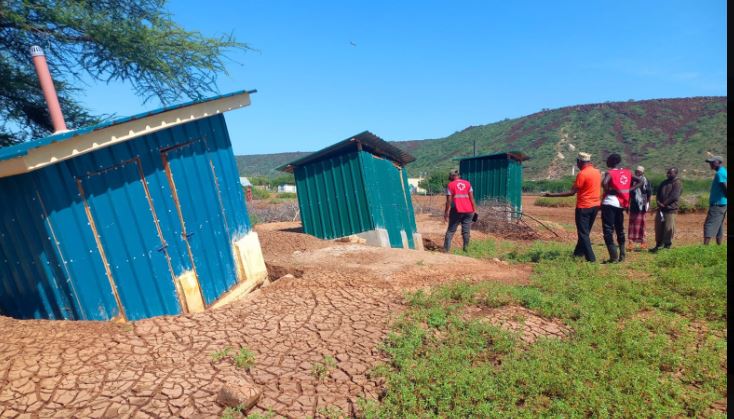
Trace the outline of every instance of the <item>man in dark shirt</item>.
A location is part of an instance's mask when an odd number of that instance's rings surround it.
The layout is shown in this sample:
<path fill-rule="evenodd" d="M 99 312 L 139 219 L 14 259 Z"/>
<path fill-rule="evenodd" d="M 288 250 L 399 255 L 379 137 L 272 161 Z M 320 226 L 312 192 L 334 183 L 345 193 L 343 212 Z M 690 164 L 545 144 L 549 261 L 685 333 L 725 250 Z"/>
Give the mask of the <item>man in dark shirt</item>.
<path fill-rule="evenodd" d="M 667 170 L 667 179 L 660 184 L 656 193 L 657 207 L 655 219 L 655 236 L 656 244 L 654 248 L 649 250 L 654 253 L 658 251 L 662 248 L 667 249 L 671 247 L 673 238 L 675 231 L 675 217 L 679 207 L 679 201 L 682 190 L 682 183 L 678 175 L 678 168 L 672 167 Z"/>

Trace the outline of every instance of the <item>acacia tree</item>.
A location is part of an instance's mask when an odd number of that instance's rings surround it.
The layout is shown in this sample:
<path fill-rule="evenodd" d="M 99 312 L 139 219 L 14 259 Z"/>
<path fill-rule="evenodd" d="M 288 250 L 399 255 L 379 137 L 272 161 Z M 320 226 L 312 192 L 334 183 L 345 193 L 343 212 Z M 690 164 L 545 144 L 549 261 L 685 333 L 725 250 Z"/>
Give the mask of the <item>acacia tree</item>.
<path fill-rule="evenodd" d="M 49 134 L 52 129 L 48 113 L 29 53 L 30 46 L 39 45 L 45 50 L 67 124 L 72 128 L 96 122 L 100 118 L 91 114 L 75 99 L 83 92 L 74 86 L 80 84 L 84 75 L 103 82 L 128 81 L 144 102 L 155 98 L 165 105 L 182 98 L 196 99 L 215 92 L 217 75 L 225 72 L 225 51 L 232 49 L 250 49 L 247 45 L 236 41 L 232 34 L 210 39 L 197 32 L 187 30 L 176 24 L 165 10 L 165 0 L 0 0 L 0 147 Z"/>

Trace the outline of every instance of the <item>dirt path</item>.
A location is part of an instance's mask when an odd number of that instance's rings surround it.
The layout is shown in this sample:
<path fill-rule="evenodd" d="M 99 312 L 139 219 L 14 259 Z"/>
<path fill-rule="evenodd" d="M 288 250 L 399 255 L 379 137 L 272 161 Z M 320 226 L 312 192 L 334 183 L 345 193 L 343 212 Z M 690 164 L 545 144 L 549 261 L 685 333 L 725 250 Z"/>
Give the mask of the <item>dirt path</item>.
<path fill-rule="evenodd" d="M 325 242 L 292 231 L 294 225 L 284 223 L 259 229 L 265 256 L 271 272 L 279 276 L 290 273 L 296 277 L 285 277 L 229 306 L 199 314 L 151 319 L 125 324 L 84 322 L 20 321 L 0 316 L 0 417 L 216 417 L 223 411 L 215 396 L 225 382 L 244 377 L 264 391 L 254 411 L 269 411 L 288 417 L 318 416 L 320 409 L 329 407 L 353 414 L 358 397 L 375 398 L 380 386 L 367 373 L 381 358 L 377 348 L 387 333 L 389 322 L 403 308 L 402 295 L 406 290 L 458 279 L 490 279 L 512 283 L 526 282 L 530 270 L 450 255 Z M 213 361 L 211 354 L 226 348 L 249 348 L 256 357 L 250 370 L 238 369 L 230 359 Z M 319 379 L 313 366 L 323 361 L 325 355 L 335 358 L 335 366 Z"/>

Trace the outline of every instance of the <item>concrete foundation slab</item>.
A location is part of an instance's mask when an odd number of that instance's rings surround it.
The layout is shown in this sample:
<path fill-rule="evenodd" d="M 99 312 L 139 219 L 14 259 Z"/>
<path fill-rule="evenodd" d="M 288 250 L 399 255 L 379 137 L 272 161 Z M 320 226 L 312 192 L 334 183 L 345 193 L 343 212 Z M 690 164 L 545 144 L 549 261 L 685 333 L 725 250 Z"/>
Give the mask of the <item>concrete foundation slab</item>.
<path fill-rule="evenodd" d="M 371 246 L 382 247 L 391 247 L 387 230 L 378 228 L 378 229 L 367 231 L 355 235 L 366 240 L 366 244 Z"/>
<path fill-rule="evenodd" d="M 413 233 L 413 241 L 415 246 L 415 250 L 422 251 L 424 251 L 424 247 L 423 242 L 422 235 L 418 233 Z"/>
<path fill-rule="evenodd" d="M 245 236 L 234 242 L 233 246 L 238 270 L 238 280 L 241 282 L 247 282 L 252 281 L 260 283 L 268 276 L 258 236 L 256 232 L 250 231 Z"/>
<path fill-rule="evenodd" d="M 205 311 L 205 306 L 200 289 L 199 283 L 194 271 L 185 271 L 183 274 L 176 278 L 180 285 L 187 308 L 189 313 L 196 313 Z"/>

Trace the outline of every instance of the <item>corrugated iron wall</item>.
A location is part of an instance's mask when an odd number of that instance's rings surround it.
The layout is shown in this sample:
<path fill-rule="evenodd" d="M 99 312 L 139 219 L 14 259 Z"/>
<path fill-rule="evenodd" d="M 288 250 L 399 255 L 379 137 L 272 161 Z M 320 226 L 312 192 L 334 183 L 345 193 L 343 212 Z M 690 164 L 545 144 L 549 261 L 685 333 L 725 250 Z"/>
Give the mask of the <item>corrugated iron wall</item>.
<path fill-rule="evenodd" d="M 410 248 L 414 248 L 413 235 L 416 229 L 406 172 L 389 160 L 382 159 L 364 151 L 358 151 L 356 149 L 296 167 L 294 172 L 297 185 L 297 193 L 304 232 L 325 239 L 333 239 L 372 230 L 376 228 L 387 229 L 392 247 L 403 247 L 402 231 L 405 235 Z"/>
<path fill-rule="evenodd" d="M 374 223 L 376 228 L 382 228 L 387 230 L 391 247 L 403 248 L 403 239 L 407 240 L 408 248 L 414 248 L 413 235 L 416 231 L 415 222 L 407 176 L 404 169 L 395 165 L 392 161 L 378 157 L 366 152 L 360 152 L 360 160 L 364 169 L 367 194 Z"/>
<path fill-rule="evenodd" d="M 0 314 L 21 318 L 79 319 L 103 320 L 124 316 L 129 320 L 181 312 L 181 302 L 173 279 L 195 268 L 205 301 L 208 305 L 237 282 L 231 242 L 249 232 L 250 224 L 223 115 L 215 115 L 77 157 L 28 174 L 0 179 L 0 193 L 5 198 L 0 214 Z"/>
<path fill-rule="evenodd" d="M 298 199 L 304 232 L 325 239 L 332 239 L 370 230 L 374 228 L 365 190 L 365 183 L 357 150 L 296 167 L 295 173 Z"/>
<path fill-rule="evenodd" d="M 519 212 L 522 207 L 522 165 L 517 160 L 500 157 L 493 157 L 489 158 L 472 158 L 460 160 L 460 171 L 461 177 L 469 181 L 472 185 L 477 203 L 491 199 L 497 199 L 508 203 Z"/>

